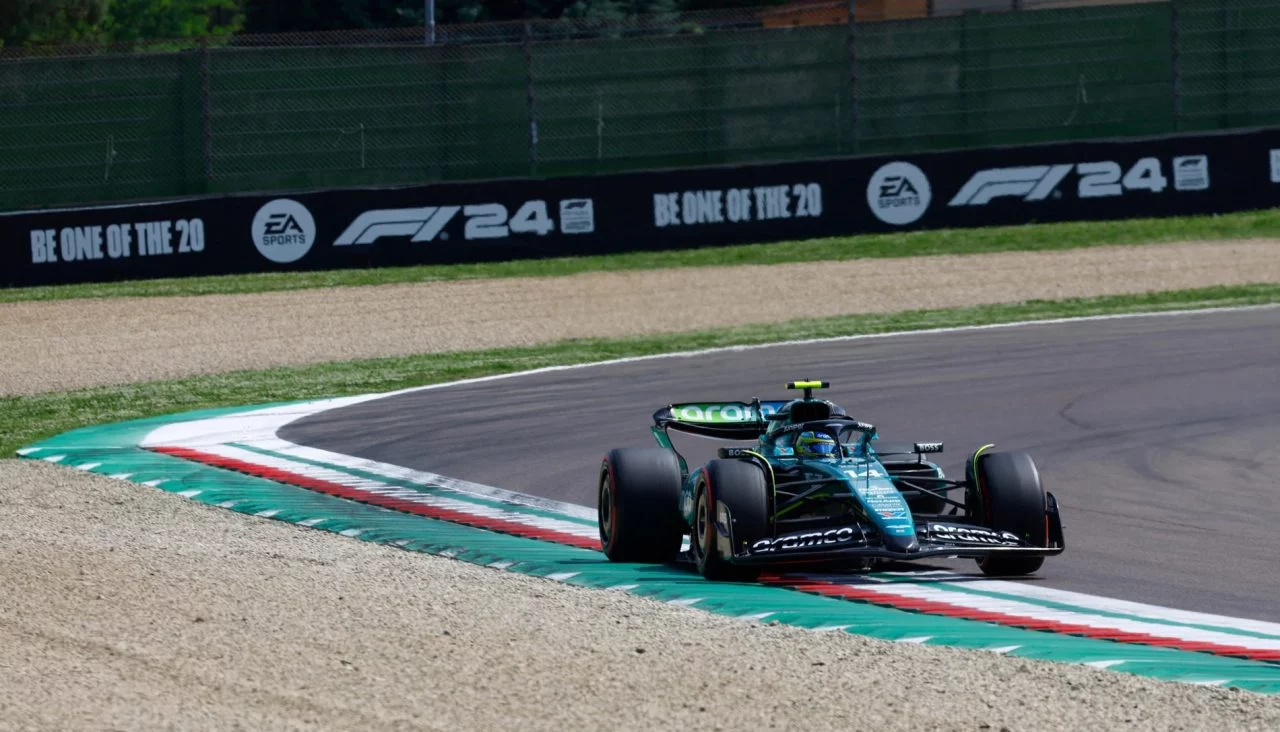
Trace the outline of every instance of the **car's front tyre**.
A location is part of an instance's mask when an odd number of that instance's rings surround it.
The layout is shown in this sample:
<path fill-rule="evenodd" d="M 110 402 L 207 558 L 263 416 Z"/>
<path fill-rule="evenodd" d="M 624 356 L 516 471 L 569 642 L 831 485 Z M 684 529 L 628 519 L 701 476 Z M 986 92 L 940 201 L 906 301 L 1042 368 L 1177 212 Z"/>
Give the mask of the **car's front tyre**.
<path fill-rule="evenodd" d="M 1032 546 L 1047 546 L 1048 531 L 1046 497 L 1038 470 L 1029 454 L 1021 452 L 979 454 L 968 466 L 970 479 L 975 481 L 975 489 L 970 493 L 968 511 L 970 516 L 993 530 L 1011 532 Z M 993 555 L 976 560 L 983 574 L 994 576 L 1017 576 L 1030 574 L 1040 569 L 1045 559 L 1041 556 L 1007 556 Z"/>
<path fill-rule="evenodd" d="M 724 558 L 719 543 L 719 532 L 716 527 L 720 505 L 725 507 L 731 524 L 733 538 L 738 548 L 768 537 L 769 524 L 768 505 L 768 483 L 761 468 L 753 463 L 737 460 L 712 460 L 700 471 L 697 478 L 691 545 L 699 572 L 706 578 L 712 580 L 751 582 L 759 576 L 760 568 L 734 565 Z"/>

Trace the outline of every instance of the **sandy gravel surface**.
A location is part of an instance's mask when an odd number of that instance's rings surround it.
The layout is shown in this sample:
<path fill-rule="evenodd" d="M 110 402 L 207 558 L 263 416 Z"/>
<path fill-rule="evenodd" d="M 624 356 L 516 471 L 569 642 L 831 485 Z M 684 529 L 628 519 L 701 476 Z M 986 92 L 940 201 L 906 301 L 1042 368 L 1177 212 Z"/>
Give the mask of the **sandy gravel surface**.
<path fill-rule="evenodd" d="M 1280 729 L 1280 698 L 1163 682 L 1081 667 L 1054 666 L 991 654 L 892 644 L 863 638 L 742 622 L 615 593 L 593 591 L 382 547 L 203 506 L 160 491 L 41 463 L 0 462 L 0 729 L 288 728 L 493 730 L 755 730 L 762 729 L 845 730 Z"/>
<path fill-rule="evenodd" d="M 586 274 L 565 277 L 483 280 L 226 296 L 87 300 L 0 304 L 0 375 L 0 394 L 20 394 L 262 367 L 392 355 L 529 345 L 577 337 L 612 337 L 779 321 L 800 317 L 946 307 L 1261 282 L 1280 282 L 1277 241 L 1258 240 L 898 259 Z M 818 300 L 807 296 L 817 292 L 840 294 Z"/>

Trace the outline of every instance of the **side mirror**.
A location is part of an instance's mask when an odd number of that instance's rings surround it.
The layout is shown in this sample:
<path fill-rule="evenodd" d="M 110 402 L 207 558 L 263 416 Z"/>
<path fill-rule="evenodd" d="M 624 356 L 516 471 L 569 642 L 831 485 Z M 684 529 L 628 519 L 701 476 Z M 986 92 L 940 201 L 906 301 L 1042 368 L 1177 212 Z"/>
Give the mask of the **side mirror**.
<path fill-rule="evenodd" d="M 941 453 L 944 451 L 944 442 L 918 442 L 914 444 L 914 452 L 918 454 Z"/>

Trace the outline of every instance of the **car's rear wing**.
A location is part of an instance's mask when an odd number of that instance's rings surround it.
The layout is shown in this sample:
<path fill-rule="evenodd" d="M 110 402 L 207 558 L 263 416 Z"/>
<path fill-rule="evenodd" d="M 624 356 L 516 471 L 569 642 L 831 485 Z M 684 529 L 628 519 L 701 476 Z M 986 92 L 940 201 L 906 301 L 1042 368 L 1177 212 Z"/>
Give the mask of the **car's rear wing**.
<path fill-rule="evenodd" d="M 736 401 L 716 402 L 700 402 L 673 404 L 659 410 L 653 414 L 655 425 L 662 430 L 668 429 L 709 437 L 728 440 L 754 440 L 767 430 L 770 415 L 775 414 L 791 400 L 761 401 L 756 399 L 749 402 Z"/>

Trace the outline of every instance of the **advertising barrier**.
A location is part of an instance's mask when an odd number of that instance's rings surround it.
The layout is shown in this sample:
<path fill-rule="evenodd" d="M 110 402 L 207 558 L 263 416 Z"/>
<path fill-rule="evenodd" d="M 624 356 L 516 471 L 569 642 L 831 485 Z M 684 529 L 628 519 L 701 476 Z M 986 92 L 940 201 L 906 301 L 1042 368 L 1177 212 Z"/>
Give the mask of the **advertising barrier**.
<path fill-rule="evenodd" d="M 1280 128 L 1239 133 L 1057 144 L 886 157 L 867 157 L 540 180 L 520 179 L 269 195 L 238 195 L 99 207 L 0 214 L 0 253 L 5 287 L 290 270 L 309 270 L 456 263 L 750 243 L 893 231 L 1231 212 L 1280 206 Z"/>

